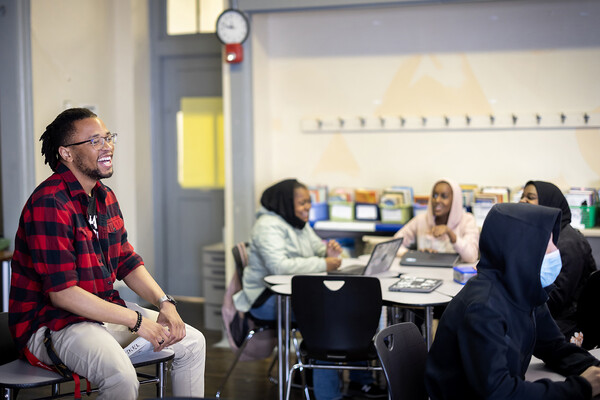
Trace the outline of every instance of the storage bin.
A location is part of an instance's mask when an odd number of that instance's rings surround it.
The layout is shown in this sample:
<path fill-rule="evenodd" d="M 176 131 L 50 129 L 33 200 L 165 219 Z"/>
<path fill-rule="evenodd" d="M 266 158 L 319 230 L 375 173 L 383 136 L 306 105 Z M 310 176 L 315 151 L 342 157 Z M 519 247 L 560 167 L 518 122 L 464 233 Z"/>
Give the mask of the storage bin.
<path fill-rule="evenodd" d="M 424 205 L 415 203 L 412 207 L 413 209 L 413 216 L 415 216 L 415 217 L 420 214 L 425 213 L 427 209 L 427 205 Z"/>
<path fill-rule="evenodd" d="M 379 207 L 377 204 L 367 203 L 361 203 L 355 202 L 355 219 L 359 221 L 379 221 Z"/>
<path fill-rule="evenodd" d="M 572 225 L 577 228 L 591 228 L 596 226 L 596 204 L 591 206 L 570 206 L 572 216 L 571 221 Z"/>
<path fill-rule="evenodd" d="M 313 203 L 309 212 L 309 221 L 312 222 L 320 221 L 329 219 L 329 208 L 327 203 Z"/>
<path fill-rule="evenodd" d="M 350 221 L 354 220 L 354 202 L 343 202 L 329 202 L 329 219 L 333 221 Z"/>
<path fill-rule="evenodd" d="M 388 206 L 380 204 L 379 206 L 381 218 L 382 222 L 395 223 L 406 224 L 412 217 L 412 205 L 404 205 Z"/>

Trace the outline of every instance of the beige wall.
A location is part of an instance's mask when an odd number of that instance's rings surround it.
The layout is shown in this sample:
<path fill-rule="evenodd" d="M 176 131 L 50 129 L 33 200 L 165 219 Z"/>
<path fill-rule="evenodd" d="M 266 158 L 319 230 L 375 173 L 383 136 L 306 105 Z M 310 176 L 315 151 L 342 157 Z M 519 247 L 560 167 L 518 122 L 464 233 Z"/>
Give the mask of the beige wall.
<path fill-rule="evenodd" d="M 34 132 L 36 147 L 36 183 L 43 181 L 51 172 L 48 166 L 44 165 L 40 150 L 39 138 L 48 123 L 66 107 L 95 106 L 99 116 L 110 130 L 119 134 L 114 163 L 115 175 L 105 181 L 117 194 L 126 222 L 130 240 L 152 270 L 153 262 L 153 226 L 150 133 L 150 116 L 149 47 L 147 5 L 146 0 L 52 0 L 31 0 L 33 90 L 34 108 Z"/>
<path fill-rule="evenodd" d="M 596 78 L 600 65 L 600 2 L 513 1 L 476 4 L 461 4 L 260 14 L 253 17 L 253 52 L 255 128 L 255 186 L 257 197 L 273 181 L 292 176 L 310 184 L 318 183 L 339 186 L 383 188 L 390 185 L 412 185 L 417 194 L 429 194 L 432 183 L 440 177 L 450 177 L 462 183 L 516 187 L 531 179 L 549 180 L 566 189 L 570 186 L 600 186 L 600 129 L 469 130 L 337 132 L 316 133 L 303 131 L 300 124 L 305 119 L 358 116 L 369 117 L 401 115 L 416 117 L 525 114 L 596 113 L 600 112 L 600 80 Z"/>

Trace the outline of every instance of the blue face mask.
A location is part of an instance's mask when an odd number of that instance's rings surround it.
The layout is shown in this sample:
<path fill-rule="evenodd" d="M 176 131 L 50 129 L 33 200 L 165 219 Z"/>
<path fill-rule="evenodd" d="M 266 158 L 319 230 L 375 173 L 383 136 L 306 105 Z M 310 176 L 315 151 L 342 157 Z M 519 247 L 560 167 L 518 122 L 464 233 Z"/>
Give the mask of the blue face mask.
<path fill-rule="evenodd" d="M 546 287 L 552 284 L 560 273 L 562 266 L 560 252 L 558 249 L 550 253 L 545 254 L 542 264 L 540 272 L 540 276 L 542 287 Z"/>

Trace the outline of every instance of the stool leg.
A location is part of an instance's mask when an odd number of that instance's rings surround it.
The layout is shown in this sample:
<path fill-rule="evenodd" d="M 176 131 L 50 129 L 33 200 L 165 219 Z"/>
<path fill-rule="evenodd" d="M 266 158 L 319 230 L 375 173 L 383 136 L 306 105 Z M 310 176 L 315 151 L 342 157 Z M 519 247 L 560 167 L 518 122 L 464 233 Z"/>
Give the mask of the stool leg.
<path fill-rule="evenodd" d="M 158 378 L 157 387 L 157 397 L 160 398 L 164 398 L 165 386 L 166 363 L 165 362 L 161 362 L 156 365 L 156 373 Z"/>

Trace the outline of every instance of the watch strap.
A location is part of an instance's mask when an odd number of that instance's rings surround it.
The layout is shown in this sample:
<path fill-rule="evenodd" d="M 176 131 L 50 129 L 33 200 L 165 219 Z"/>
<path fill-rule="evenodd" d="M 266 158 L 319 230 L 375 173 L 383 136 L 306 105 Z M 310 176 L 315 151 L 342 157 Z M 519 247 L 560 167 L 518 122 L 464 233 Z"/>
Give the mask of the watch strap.
<path fill-rule="evenodd" d="M 167 294 L 165 294 L 165 295 L 158 299 L 159 307 L 166 301 L 167 301 L 175 305 L 177 304 L 177 301 L 171 296 Z"/>

